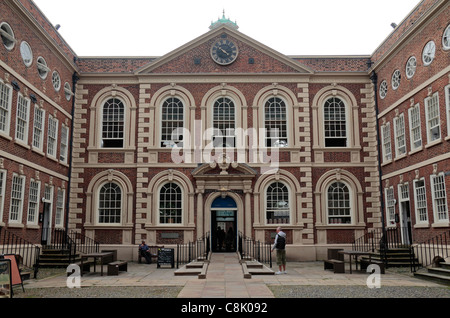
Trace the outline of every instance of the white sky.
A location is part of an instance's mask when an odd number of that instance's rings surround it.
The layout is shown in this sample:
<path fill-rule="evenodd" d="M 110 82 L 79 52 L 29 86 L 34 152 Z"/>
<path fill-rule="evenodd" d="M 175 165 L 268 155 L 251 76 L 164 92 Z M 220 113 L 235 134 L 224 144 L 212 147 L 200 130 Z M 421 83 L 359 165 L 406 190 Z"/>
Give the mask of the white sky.
<path fill-rule="evenodd" d="M 221 11 L 225 10 L 225 16 L 238 23 L 240 32 L 286 55 L 370 55 L 394 29 L 389 25 L 393 22 L 399 24 L 419 2 L 419 0 L 257 0 L 84 0 L 34 0 L 53 25 L 60 24 L 59 32 L 78 56 L 162 56 L 209 31 L 209 25 L 223 15 Z"/>

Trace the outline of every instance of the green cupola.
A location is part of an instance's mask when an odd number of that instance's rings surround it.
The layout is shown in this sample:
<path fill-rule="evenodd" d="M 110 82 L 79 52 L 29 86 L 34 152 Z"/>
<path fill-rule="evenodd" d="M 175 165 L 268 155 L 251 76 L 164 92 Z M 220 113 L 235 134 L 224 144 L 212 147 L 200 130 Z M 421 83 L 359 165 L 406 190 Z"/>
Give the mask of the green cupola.
<path fill-rule="evenodd" d="M 239 28 L 236 22 L 231 21 L 230 19 L 225 17 L 225 11 L 223 11 L 223 15 L 221 19 L 220 17 L 216 22 L 211 22 L 211 24 L 209 27 L 209 29 L 214 29 L 221 26 L 221 25 L 225 25 L 224 24 L 236 30 Z"/>

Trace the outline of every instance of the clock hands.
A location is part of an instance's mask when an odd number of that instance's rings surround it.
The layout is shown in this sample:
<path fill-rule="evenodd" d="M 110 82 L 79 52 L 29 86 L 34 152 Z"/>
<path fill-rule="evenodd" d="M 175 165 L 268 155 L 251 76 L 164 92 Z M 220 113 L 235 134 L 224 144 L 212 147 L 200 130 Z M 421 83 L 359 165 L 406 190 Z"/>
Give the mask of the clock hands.
<path fill-rule="evenodd" d="M 229 55 L 229 53 L 220 47 L 219 48 L 220 50 L 227 55 Z"/>

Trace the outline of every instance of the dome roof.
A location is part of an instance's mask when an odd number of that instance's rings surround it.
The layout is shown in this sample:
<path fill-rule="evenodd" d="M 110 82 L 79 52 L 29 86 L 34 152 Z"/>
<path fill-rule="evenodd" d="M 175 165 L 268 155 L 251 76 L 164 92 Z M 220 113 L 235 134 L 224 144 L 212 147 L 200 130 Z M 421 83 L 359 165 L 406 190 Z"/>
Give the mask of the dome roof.
<path fill-rule="evenodd" d="M 229 18 L 225 18 L 225 11 L 223 11 L 223 15 L 221 19 L 220 17 L 216 22 L 211 22 L 211 24 L 209 27 L 209 29 L 214 29 L 221 26 L 221 25 L 225 24 L 232 28 L 237 30 L 239 28 L 236 22 L 231 21 Z"/>

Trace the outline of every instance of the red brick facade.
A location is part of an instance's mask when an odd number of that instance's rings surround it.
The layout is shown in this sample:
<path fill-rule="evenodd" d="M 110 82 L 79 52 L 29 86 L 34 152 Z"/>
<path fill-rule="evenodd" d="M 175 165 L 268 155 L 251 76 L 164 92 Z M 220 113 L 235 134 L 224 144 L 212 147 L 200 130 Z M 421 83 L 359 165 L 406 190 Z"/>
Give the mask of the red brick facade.
<path fill-rule="evenodd" d="M 449 196 L 444 197 L 446 209 L 437 223 L 430 178 L 442 173 L 446 190 L 450 188 L 449 128 L 450 116 L 449 78 L 450 50 L 443 48 L 442 36 L 448 26 L 449 4 L 439 0 L 423 0 L 377 49 L 372 56 L 285 56 L 225 25 L 215 28 L 162 57 L 84 58 L 76 56 L 32 2 L 27 0 L 8 0 L 0 3 L 0 23 L 7 23 L 14 32 L 15 44 L 12 49 L 0 45 L 0 82 L 11 91 L 9 132 L 0 133 L 0 182 L 0 225 L 40 244 L 43 222 L 30 216 L 31 180 L 40 181 L 38 214 L 51 213 L 51 227 L 67 227 L 105 244 L 132 249 L 141 240 L 168 246 L 194 240 L 214 231 L 216 226 L 226 224 L 245 235 L 262 241 L 271 239 L 276 226 L 281 224 L 288 236 L 288 248 L 293 259 L 320 259 L 327 245 L 348 246 L 367 229 L 402 225 L 388 222 L 395 213 L 403 220 L 407 203 L 411 214 L 412 239 L 417 242 L 449 226 L 448 214 Z M 243 144 L 232 148 L 210 148 L 205 133 L 220 121 L 218 100 L 232 101 L 231 122 L 236 130 L 244 130 Z M 171 124 L 162 116 L 166 102 L 175 98 L 182 103 L 183 141 L 185 148 L 179 150 L 162 146 L 164 126 Z M 270 100 L 284 103 L 282 122 L 286 129 L 287 147 L 267 148 L 258 141 L 264 140 Z M 438 92 L 441 137 L 439 142 L 427 143 L 426 114 L 423 101 Z M 19 93 L 30 100 L 27 144 L 23 145 L 15 139 Z M 237 60 L 222 66 L 211 58 L 211 46 L 224 39 L 231 41 L 238 47 Z M 420 104 L 422 150 L 410 149 L 410 107 Z M 424 177 L 427 197 L 426 222 L 417 222 L 414 182 Z M 394 122 L 403 113 L 407 154 L 396 158 Z M 34 114 L 35 104 L 45 116 L 41 151 L 33 149 Z M 379 162 L 378 152 L 383 148 L 382 129 L 389 122 L 393 159 Z M 48 155 L 49 118 L 57 118 L 57 156 Z M 216 203 L 225 204 L 221 197 L 236 203 L 231 209 L 234 222 L 219 221 Z M 422 49 L 431 39 L 436 45 L 436 54 L 430 66 L 422 66 Z M 25 66 L 20 51 L 21 41 L 27 41 L 34 52 L 31 67 Z M 68 128 L 68 160 L 60 160 L 62 125 Z M 407 78 L 404 68 L 410 55 L 417 57 L 417 69 L 413 77 Z M 14 177 L 24 180 L 22 199 L 12 200 Z M 46 80 L 40 77 L 37 68 L 37 57 L 45 58 L 49 71 Z M 392 73 L 398 69 L 402 75 L 399 87 L 393 91 L 391 84 Z M 399 184 L 409 186 L 409 200 L 399 200 Z M 52 86 L 52 73 L 57 69 L 62 85 L 58 92 Z M 22 204 L 19 220 L 10 220 L 15 204 Z M 386 97 L 380 98 L 381 81 L 389 83 Z M 343 115 L 342 120 L 328 121 L 337 108 Z M 392 187 L 397 204 L 392 206 L 392 197 L 387 198 L 385 190 Z M 333 144 L 342 132 L 340 127 L 344 127 L 344 145 Z M 66 99 L 64 87 L 66 82 L 75 93 Z M 53 189 L 53 196 L 43 204 L 46 189 Z M 113 115 L 107 115 L 109 102 L 116 106 Z M 57 196 L 58 191 L 64 195 L 63 206 Z M 63 220 L 55 220 L 62 207 Z M 228 161 L 223 161 L 221 151 L 226 152 Z M 168 187 L 173 196 L 163 196 Z M 106 146 L 114 134 L 113 143 L 113 147 Z M 324 106 L 334 102 L 331 111 Z"/>

